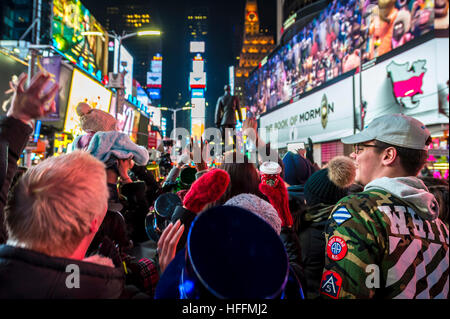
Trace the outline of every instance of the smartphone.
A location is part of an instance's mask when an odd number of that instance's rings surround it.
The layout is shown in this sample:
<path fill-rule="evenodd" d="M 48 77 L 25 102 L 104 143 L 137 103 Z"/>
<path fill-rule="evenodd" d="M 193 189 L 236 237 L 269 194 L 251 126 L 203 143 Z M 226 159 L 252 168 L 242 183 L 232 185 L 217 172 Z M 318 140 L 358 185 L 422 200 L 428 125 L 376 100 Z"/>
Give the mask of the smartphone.
<path fill-rule="evenodd" d="M 295 152 L 300 149 L 305 149 L 305 144 L 304 142 L 301 142 L 297 143 L 293 143 L 287 144 L 287 150 L 293 152 Z"/>

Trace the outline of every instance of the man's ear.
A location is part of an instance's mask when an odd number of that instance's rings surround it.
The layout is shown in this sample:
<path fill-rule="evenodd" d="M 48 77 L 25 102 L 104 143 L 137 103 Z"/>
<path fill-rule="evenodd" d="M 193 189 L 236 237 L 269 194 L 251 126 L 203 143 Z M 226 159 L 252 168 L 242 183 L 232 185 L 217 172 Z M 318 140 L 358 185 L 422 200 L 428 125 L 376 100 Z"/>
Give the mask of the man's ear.
<path fill-rule="evenodd" d="M 397 153 L 397 151 L 395 147 L 389 147 L 384 150 L 383 151 L 382 161 L 383 165 L 388 166 L 389 166 L 393 165 L 398 156 Z"/>
<path fill-rule="evenodd" d="M 96 217 L 91 221 L 90 232 L 92 233 L 96 233 L 98 231 L 99 227 L 99 222 L 97 217 Z"/>

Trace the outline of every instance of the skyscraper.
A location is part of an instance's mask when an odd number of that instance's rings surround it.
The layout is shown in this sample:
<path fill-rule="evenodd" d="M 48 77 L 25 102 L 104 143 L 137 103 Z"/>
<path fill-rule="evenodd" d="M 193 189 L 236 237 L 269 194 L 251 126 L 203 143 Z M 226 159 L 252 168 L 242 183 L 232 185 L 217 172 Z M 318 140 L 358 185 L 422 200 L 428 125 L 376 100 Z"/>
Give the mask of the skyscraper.
<path fill-rule="evenodd" d="M 205 94 L 207 87 L 207 74 L 206 70 L 207 56 L 207 52 L 206 47 L 208 31 L 208 19 L 209 11 L 207 7 L 194 7 L 187 10 L 186 23 L 187 37 L 189 45 L 189 86 L 191 111 L 190 112 L 190 127 L 191 135 L 199 137 L 203 134 L 205 127 L 206 99 Z"/>
<path fill-rule="evenodd" d="M 260 22 L 258 14 L 257 0 L 247 0 L 245 8 L 244 25 L 244 31 L 241 51 L 239 57 L 238 64 L 235 69 L 235 82 L 234 93 L 239 98 L 241 107 L 245 105 L 244 98 L 245 82 L 252 70 L 258 66 L 262 59 L 268 55 L 275 48 L 275 42 L 272 36 L 267 34 L 267 32 L 260 29 Z"/>

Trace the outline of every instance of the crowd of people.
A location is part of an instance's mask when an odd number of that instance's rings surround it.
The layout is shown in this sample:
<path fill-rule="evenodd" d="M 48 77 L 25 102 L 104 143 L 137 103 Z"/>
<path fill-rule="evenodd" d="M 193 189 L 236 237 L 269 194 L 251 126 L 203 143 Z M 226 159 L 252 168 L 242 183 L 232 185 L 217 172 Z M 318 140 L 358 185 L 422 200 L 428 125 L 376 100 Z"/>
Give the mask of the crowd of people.
<path fill-rule="evenodd" d="M 269 57 L 266 63 L 250 75 L 247 87 L 250 96 L 248 103 L 255 114 L 261 114 L 298 95 L 309 91 L 342 74 L 359 67 L 362 59 L 362 63 L 371 60 L 388 52 L 432 30 L 434 19 L 434 6 L 432 2 L 421 0 L 386 0 L 382 1 L 348 0 L 333 0 L 323 11 Z"/>
<path fill-rule="evenodd" d="M 257 299 L 374 298 L 448 298 L 448 247 L 449 243 L 448 182 L 417 177 L 426 161 L 430 132 L 422 123 L 410 117 L 398 114 L 377 118 L 361 133 L 342 139 L 343 143 L 355 145 L 350 157 L 336 156 L 323 167 L 311 162 L 305 150 L 289 152 L 277 161 L 238 161 L 235 149 L 224 155 L 227 161 L 218 168 L 212 167 L 204 158 L 193 166 L 193 154 L 187 150 L 162 182 L 158 180 L 145 168 L 150 156 L 144 147 L 134 144 L 126 134 L 116 131 L 114 117 L 80 102 L 77 109 L 84 134 L 76 139 L 70 153 L 48 158 L 32 168 L 18 170 L 17 162 L 33 130 L 33 121 L 53 110 L 57 83 L 43 94 L 50 79 L 49 74 L 39 73 L 25 87 L 26 75 L 21 76 L 17 84 L 11 84 L 14 95 L 6 117 L 0 120 L 1 169 L 0 176 L 0 299 L 92 298 L 110 299 L 125 298 L 186 299 L 237 298 Z M 254 133 L 252 140 L 257 147 L 271 152 L 271 146 Z M 191 151 L 206 149 L 209 143 L 191 141 Z M 256 120 L 248 119 L 243 129 L 255 128 Z M 146 244 L 155 249 L 145 251 Z"/>

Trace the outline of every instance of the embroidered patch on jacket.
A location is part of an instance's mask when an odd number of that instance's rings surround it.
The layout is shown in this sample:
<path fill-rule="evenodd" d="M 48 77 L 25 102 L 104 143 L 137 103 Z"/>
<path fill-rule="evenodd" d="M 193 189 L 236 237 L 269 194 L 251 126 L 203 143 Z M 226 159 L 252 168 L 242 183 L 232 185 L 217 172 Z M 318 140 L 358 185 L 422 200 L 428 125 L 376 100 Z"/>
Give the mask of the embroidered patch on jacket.
<path fill-rule="evenodd" d="M 321 293 L 330 297 L 334 299 L 338 299 L 339 294 L 342 284 L 342 279 L 338 273 L 331 271 L 327 271 L 323 274 L 322 278 L 320 288 Z"/>
<path fill-rule="evenodd" d="M 345 207 L 340 207 L 339 209 L 332 214 L 333 219 L 335 220 L 338 225 L 340 225 L 351 218 L 352 216 Z"/>
<path fill-rule="evenodd" d="M 336 236 L 332 236 L 334 237 L 330 238 L 327 244 L 327 253 L 328 257 L 334 261 L 338 261 L 344 258 L 347 252 L 347 245 L 344 239 L 341 239 L 343 238 Z"/>

